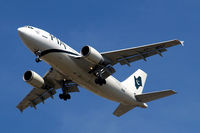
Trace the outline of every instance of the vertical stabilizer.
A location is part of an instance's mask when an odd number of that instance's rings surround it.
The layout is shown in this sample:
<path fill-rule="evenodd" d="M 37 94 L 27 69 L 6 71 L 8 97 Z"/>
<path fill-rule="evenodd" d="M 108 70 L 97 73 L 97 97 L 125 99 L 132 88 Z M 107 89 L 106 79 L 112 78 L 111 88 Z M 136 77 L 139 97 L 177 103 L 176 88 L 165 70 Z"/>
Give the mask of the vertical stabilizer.
<path fill-rule="evenodd" d="M 143 71 L 140 69 L 138 69 L 138 70 L 125 80 L 122 82 L 123 85 L 127 87 L 127 89 L 131 89 L 133 90 L 135 94 L 141 94 L 143 90 L 147 76 L 147 74 Z"/>

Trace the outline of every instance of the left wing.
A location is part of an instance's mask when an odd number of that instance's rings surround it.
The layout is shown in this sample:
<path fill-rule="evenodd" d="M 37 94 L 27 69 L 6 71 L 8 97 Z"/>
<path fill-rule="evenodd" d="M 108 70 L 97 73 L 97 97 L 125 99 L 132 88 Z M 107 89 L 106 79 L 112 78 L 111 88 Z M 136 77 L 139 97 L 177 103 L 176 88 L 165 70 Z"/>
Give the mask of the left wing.
<path fill-rule="evenodd" d="M 56 94 L 56 89 L 61 88 L 64 80 L 65 80 L 69 81 L 66 83 L 70 83 L 74 85 L 66 86 L 68 89 L 69 94 L 71 92 L 79 92 L 79 90 L 76 84 L 69 80 L 67 80 L 67 78 L 55 70 L 51 68 L 45 75 L 43 78 L 44 78 L 45 82 L 51 88 L 46 89 L 38 88 L 33 88 L 28 94 L 17 106 L 17 107 L 21 112 L 28 107 L 32 107 L 36 108 L 36 105 L 42 102 L 43 104 L 44 102 L 44 101 L 50 97 L 53 98 L 53 95 Z"/>
<path fill-rule="evenodd" d="M 111 65 L 115 65 L 116 63 L 120 63 L 122 65 L 126 64 L 130 65 L 129 63 L 142 59 L 146 61 L 146 58 L 154 55 L 159 54 L 161 56 L 162 56 L 162 52 L 164 52 L 168 50 L 165 48 L 171 47 L 176 45 L 181 44 L 183 45 L 183 41 L 176 40 L 172 40 L 170 41 L 163 42 L 147 45 L 131 48 L 118 50 L 114 51 L 106 52 L 101 53 L 103 57 L 108 58 L 110 61 L 111 59 Z"/>
<path fill-rule="evenodd" d="M 57 92 L 54 89 L 50 90 L 39 89 L 37 88 L 33 88 L 28 94 L 17 106 L 18 109 L 22 112 L 23 112 L 23 110 L 30 106 L 30 107 L 34 107 L 36 110 L 36 105 L 42 102 L 44 103 L 44 101 L 50 97 L 54 98 L 53 97 L 53 95 Z"/>

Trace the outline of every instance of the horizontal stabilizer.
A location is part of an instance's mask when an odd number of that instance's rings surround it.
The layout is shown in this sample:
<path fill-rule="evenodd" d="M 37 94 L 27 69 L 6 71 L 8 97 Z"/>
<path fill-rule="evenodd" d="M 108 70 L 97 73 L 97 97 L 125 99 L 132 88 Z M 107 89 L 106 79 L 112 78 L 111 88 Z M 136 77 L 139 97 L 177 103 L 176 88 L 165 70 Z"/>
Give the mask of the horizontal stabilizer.
<path fill-rule="evenodd" d="M 126 105 L 120 104 L 114 112 L 113 114 L 118 117 L 119 117 L 124 114 L 131 110 L 132 109 L 136 107 L 137 106 L 130 105 Z"/>
<path fill-rule="evenodd" d="M 140 94 L 135 96 L 137 100 L 137 101 L 145 103 L 148 102 L 158 99 L 168 96 L 175 94 L 176 94 L 176 92 L 172 90 L 167 90 L 165 91 L 156 92 L 148 93 Z"/>

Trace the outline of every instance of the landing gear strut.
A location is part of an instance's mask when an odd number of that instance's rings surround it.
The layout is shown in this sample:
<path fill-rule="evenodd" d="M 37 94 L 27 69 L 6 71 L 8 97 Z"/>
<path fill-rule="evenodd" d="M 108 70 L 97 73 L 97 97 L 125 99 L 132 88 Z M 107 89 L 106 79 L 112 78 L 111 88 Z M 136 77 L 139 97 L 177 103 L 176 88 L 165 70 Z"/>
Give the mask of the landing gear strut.
<path fill-rule="evenodd" d="M 43 61 L 40 59 L 41 55 L 41 50 L 40 52 L 39 50 L 35 52 L 36 58 L 35 60 L 37 63 Z"/>

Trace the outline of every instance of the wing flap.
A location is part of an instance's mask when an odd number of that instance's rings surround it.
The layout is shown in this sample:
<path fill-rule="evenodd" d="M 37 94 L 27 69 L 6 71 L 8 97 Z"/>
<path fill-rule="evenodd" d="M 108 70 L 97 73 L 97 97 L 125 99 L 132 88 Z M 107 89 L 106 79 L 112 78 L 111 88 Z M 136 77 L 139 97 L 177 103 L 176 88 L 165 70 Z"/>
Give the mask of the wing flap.
<path fill-rule="evenodd" d="M 136 107 L 137 106 L 130 105 L 126 105 L 120 104 L 117 108 L 113 113 L 115 116 L 119 117 L 126 113 L 132 109 Z"/>
<path fill-rule="evenodd" d="M 110 64 L 115 65 L 116 63 L 120 63 L 121 65 L 128 64 L 131 62 L 143 59 L 146 60 L 146 57 L 149 57 L 158 54 L 162 56 L 162 54 L 161 53 L 166 51 L 166 48 L 181 44 L 183 44 L 183 42 L 178 40 L 171 40 L 169 41 L 161 42 L 153 44 L 147 45 L 136 47 L 125 49 L 118 50 L 114 51 L 105 52 L 101 53 L 103 57 L 110 59 L 112 63 Z"/>
<path fill-rule="evenodd" d="M 31 107 L 37 108 L 36 107 L 36 105 L 42 102 L 43 102 L 50 97 L 54 97 L 52 96 L 57 93 L 56 92 L 54 89 L 49 90 L 45 90 L 36 88 L 33 88 L 31 92 L 17 105 L 17 107 L 20 111 L 24 111 L 23 110 L 30 106 Z"/>
<path fill-rule="evenodd" d="M 54 89 L 50 89 L 52 90 L 49 90 L 45 92 L 40 95 L 41 94 L 35 94 L 38 96 L 33 100 L 32 101 L 33 103 L 38 104 L 42 102 L 44 103 L 44 101 L 50 97 L 51 97 L 52 99 L 54 94 L 55 96 L 56 92 Z"/>
<path fill-rule="evenodd" d="M 166 90 L 164 91 L 156 92 L 148 93 L 140 94 L 135 96 L 137 100 L 137 101 L 145 103 L 148 102 L 158 99 L 169 96 L 175 94 L 176 94 L 176 92 L 172 90 Z"/>
<path fill-rule="evenodd" d="M 161 52 L 162 53 L 168 50 L 164 49 L 161 49 L 159 50 L 154 50 L 142 53 L 139 53 L 139 52 L 136 54 L 132 56 L 125 58 L 118 59 L 118 61 L 121 65 L 125 65 L 125 64 L 140 60 L 142 59 L 146 61 L 146 58 L 154 55 L 159 54 L 162 56 Z"/>

